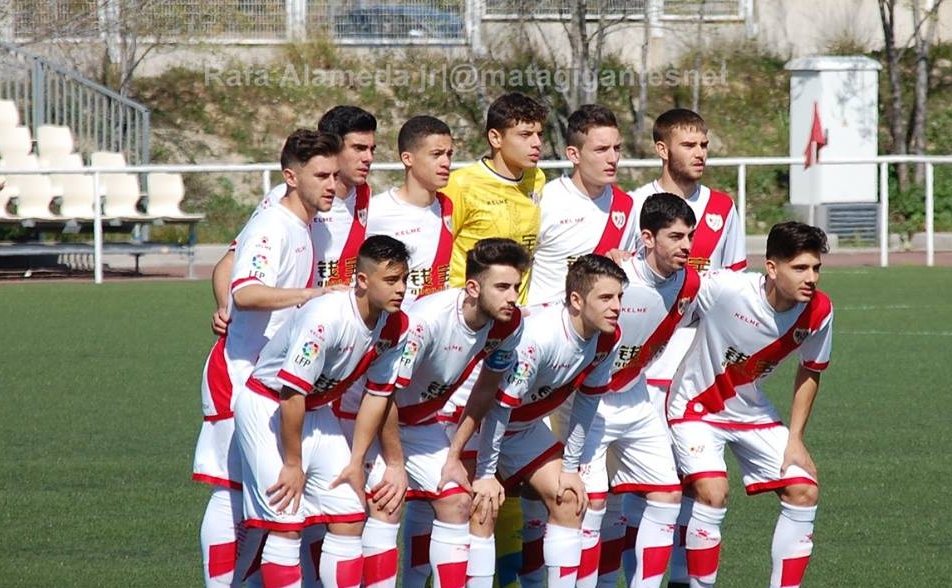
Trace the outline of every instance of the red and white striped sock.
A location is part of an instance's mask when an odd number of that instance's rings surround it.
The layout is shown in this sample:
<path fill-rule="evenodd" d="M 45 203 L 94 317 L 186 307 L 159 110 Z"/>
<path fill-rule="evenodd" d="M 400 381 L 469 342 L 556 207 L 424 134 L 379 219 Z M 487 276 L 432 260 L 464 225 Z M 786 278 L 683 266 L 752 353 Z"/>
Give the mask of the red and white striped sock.
<path fill-rule="evenodd" d="M 392 588 L 396 586 L 399 557 L 397 545 L 399 525 L 384 522 L 370 517 L 366 523 L 362 534 L 363 572 L 363 580 L 365 588 Z"/>
<path fill-rule="evenodd" d="M 346 536 L 328 532 L 325 536 L 322 548 L 322 554 L 319 569 L 320 578 L 325 588 L 357 588 L 361 584 L 363 568 L 363 562 L 361 536 Z"/>
<path fill-rule="evenodd" d="M 640 523 L 635 550 L 637 558 L 637 566 L 631 588 L 659 588 L 669 563 L 672 547 L 674 532 L 680 507 L 677 503 L 672 504 L 648 500 Z"/>
<path fill-rule="evenodd" d="M 214 488 L 205 511 L 200 532 L 200 540 L 203 558 L 203 568 L 206 587 L 221 586 L 231 586 L 236 565 L 238 549 L 238 540 L 237 536 L 242 517 L 242 497 L 240 491 L 223 488 Z"/>
<path fill-rule="evenodd" d="M 470 548 L 469 523 L 455 524 L 447 523 L 437 520 L 433 524 L 430 547 L 430 560 L 433 571 L 433 588 L 463 588 L 466 584 L 468 563 Z"/>
<path fill-rule="evenodd" d="M 812 553 L 814 524 L 818 507 L 798 507 L 781 502 L 781 510 L 774 533 L 771 550 L 773 563 L 770 584 L 770 588 L 799 588 Z"/>
<path fill-rule="evenodd" d="M 267 535 L 262 553 L 261 576 L 264 588 L 300 588 L 301 584 L 300 549 L 301 537 L 293 538 L 276 534 L 272 532 Z"/>
<path fill-rule="evenodd" d="M 716 581 L 721 543 L 720 527 L 726 514 L 726 508 L 716 508 L 695 502 L 686 537 L 686 552 L 687 566 L 691 588 L 705 588 L 712 587 Z"/>
<path fill-rule="evenodd" d="M 687 528 L 689 524 L 695 502 L 693 498 L 689 496 L 682 496 L 680 512 L 678 518 L 675 534 L 670 564 L 670 582 L 689 584 L 689 576 L 687 568 L 685 541 L 687 533 Z"/>
<path fill-rule="evenodd" d="M 602 521 L 606 513 L 606 509 L 594 510 L 589 508 L 583 517 L 581 530 L 582 548 L 576 584 L 577 588 L 596 588 L 598 581 L 598 576 L 601 547 L 601 529 Z"/>
<path fill-rule="evenodd" d="M 496 569 L 495 536 L 485 537 L 487 538 L 470 535 L 470 549 L 467 570 L 467 588 L 492 588 Z"/>
<path fill-rule="evenodd" d="M 582 538 L 580 529 L 569 528 L 549 523 L 546 528 L 543 546 L 545 564 L 547 572 L 547 588 L 575 588 L 582 549 Z"/>

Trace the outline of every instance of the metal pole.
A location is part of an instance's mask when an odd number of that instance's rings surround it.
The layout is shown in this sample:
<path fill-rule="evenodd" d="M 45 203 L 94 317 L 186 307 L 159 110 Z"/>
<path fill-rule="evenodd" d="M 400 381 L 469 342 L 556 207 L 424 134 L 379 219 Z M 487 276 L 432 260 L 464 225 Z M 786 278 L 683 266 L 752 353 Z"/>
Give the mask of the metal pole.
<path fill-rule="evenodd" d="M 103 257 L 102 224 L 102 215 L 101 211 L 102 203 L 102 199 L 100 191 L 100 171 L 93 174 L 95 192 L 93 226 L 94 238 L 94 282 L 100 285 L 103 281 Z"/>
<path fill-rule="evenodd" d="M 889 224 L 888 220 L 889 212 L 888 177 L 888 164 L 884 162 L 880 164 L 880 202 L 879 221 L 880 243 L 880 267 L 888 267 L 888 256 Z"/>
<path fill-rule="evenodd" d="M 742 235 L 746 236 L 746 164 L 743 163 L 738 165 L 738 169 L 737 182 L 738 186 L 737 191 L 737 205 Z"/>
<path fill-rule="evenodd" d="M 925 219 L 926 241 L 926 266 L 931 267 L 935 265 L 934 205 L 934 164 L 927 162 L 925 172 L 926 187 L 925 200 Z"/>
<path fill-rule="evenodd" d="M 262 171 L 263 191 L 263 196 L 268 194 L 271 190 L 270 171 Z"/>

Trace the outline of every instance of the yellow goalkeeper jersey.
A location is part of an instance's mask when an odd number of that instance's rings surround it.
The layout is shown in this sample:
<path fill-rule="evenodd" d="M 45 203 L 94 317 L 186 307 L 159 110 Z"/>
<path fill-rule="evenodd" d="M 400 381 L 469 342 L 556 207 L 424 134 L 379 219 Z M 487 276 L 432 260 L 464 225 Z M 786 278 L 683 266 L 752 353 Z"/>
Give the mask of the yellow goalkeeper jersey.
<path fill-rule="evenodd" d="M 532 253 L 537 241 L 540 225 L 540 213 L 538 202 L 545 179 L 544 173 L 537 168 L 526 170 L 521 179 L 517 181 L 502 176 L 493 169 L 489 158 L 483 158 L 478 163 L 453 171 L 448 184 L 442 191 L 453 201 L 452 215 L 454 239 L 450 270 L 450 287 L 462 287 L 465 282 L 465 254 L 481 239 L 489 237 L 510 238 L 523 245 Z M 525 303 L 529 279 L 527 274 L 523 279 L 519 303 Z"/>

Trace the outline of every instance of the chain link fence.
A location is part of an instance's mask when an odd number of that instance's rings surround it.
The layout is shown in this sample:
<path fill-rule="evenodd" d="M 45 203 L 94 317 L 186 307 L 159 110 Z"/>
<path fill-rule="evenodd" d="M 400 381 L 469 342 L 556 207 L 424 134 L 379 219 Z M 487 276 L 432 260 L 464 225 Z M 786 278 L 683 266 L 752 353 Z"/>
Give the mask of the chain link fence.
<path fill-rule="evenodd" d="M 589 19 L 596 19 L 604 17 L 621 17 L 642 18 L 647 14 L 654 12 L 661 18 L 669 18 L 698 17 L 702 10 L 705 17 L 718 17 L 739 18 L 743 16 L 743 0 L 590 0 L 587 4 L 587 14 Z M 572 16 L 577 4 L 576 0 L 485 0 L 485 16 L 498 19 L 519 19 L 530 15 L 534 18 L 565 19 Z"/>

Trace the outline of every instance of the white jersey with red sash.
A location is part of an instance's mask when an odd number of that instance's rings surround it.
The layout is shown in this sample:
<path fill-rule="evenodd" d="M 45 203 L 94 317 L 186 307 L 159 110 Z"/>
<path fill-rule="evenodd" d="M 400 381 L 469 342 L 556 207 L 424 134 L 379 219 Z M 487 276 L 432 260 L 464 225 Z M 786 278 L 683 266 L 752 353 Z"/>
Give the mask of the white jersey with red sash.
<path fill-rule="evenodd" d="M 605 254 L 613 249 L 634 250 L 637 243 L 637 223 L 632 220 L 633 199 L 614 185 L 607 185 L 600 196 L 593 198 L 584 193 L 566 176 L 546 183 L 543 189 L 540 203 L 541 215 L 539 237 L 534 253 L 528 293 L 528 305 L 559 302 L 564 298 L 565 278 L 569 267 L 579 256 L 592 253 Z"/>
<path fill-rule="evenodd" d="M 318 212 L 311 224 L 311 236 L 314 248 L 314 258 L 315 268 L 313 284 L 316 288 L 342 284 L 349 285 L 353 279 L 358 249 L 365 239 L 369 204 L 372 195 L 369 183 L 351 188 L 346 197 L 334 199 L 331 209 L 326 212 Z M 286 193 L 286 184 L 282 184 L 272 189 L 258 205 L 252 215 L 252 219 L 262 211 L 276 205 Z M 241 234 L 231 243 L 230 250 L 235 250 Z"/>
<path fill-rule="evenodd" d="M 465 295 L 464 289 L 456 288 L 436 293 L 418 301 L 408 313 L 410 322 L 406 344 L 397 370 L 396 387 L 396 401 L 401 425 L 422 424 L 435 419 L 436 415 L 459 385 L 467 379 L 477 363 L 485 359 L 484 368 L 499 372 L 509 369 L 514 361 L 514 349 L 521 332 L 521 313 L 517 308 L 508 322 L 491 321 L 475 332 L 467 326 L 462 314 L 462 305 Z"/>
<path fill-rule="evenodd" d="M 452 253 L 452 202 L 444 195 L 438 192 L 433 202 L 425 207 L 406 202 L 397 195 L 397 189 L 393 188 L 371 200 L 367 235 L 388 235 L 405 243 L 410 251 L 410 271 L 403 307 L 407 311 L 417 298 L 445 289 L 448 284 L 449 265 Z"/>
<path fill-rule="evenodd" d="M 698 295 L 697 310 L 700 320 L 696 336 L 674 379 L 667 403 L 668 423 L 699 420 L 723 427 L 752 428 L 773 426 L 780 422 L 777 411 L 761 391 L 759 383 L 770 374 L 785 357 L 798 349 L 801 366 L 820 372 L 828 366 L 832 344 L 833 305 L 823 292 L 817 291 L 811 300 L 784 312 L 776 312 L 767 301 L 764 286 L 765 279 L 761 274 L 718 271 L 706 276 Z"/>
<path fill-rule="evenodd" d="M 359 378 L 368 372 L 368 389 L 383 394 L 391 393 L 393 385 L 391 375 L 400 356 L 407 329 L 407 318 L 401 311 L 391 315 L 383 312 L 372 330 L 368 328 L 358 313 L 354 292 L 350 290 L 329 293 L 305 303 L 265 347 L 247 383 L 248 389 L 276 400 L 281 389 L 288 387 L 306 396 L 307 409 L 312 410 L 333 402 Z"/>

